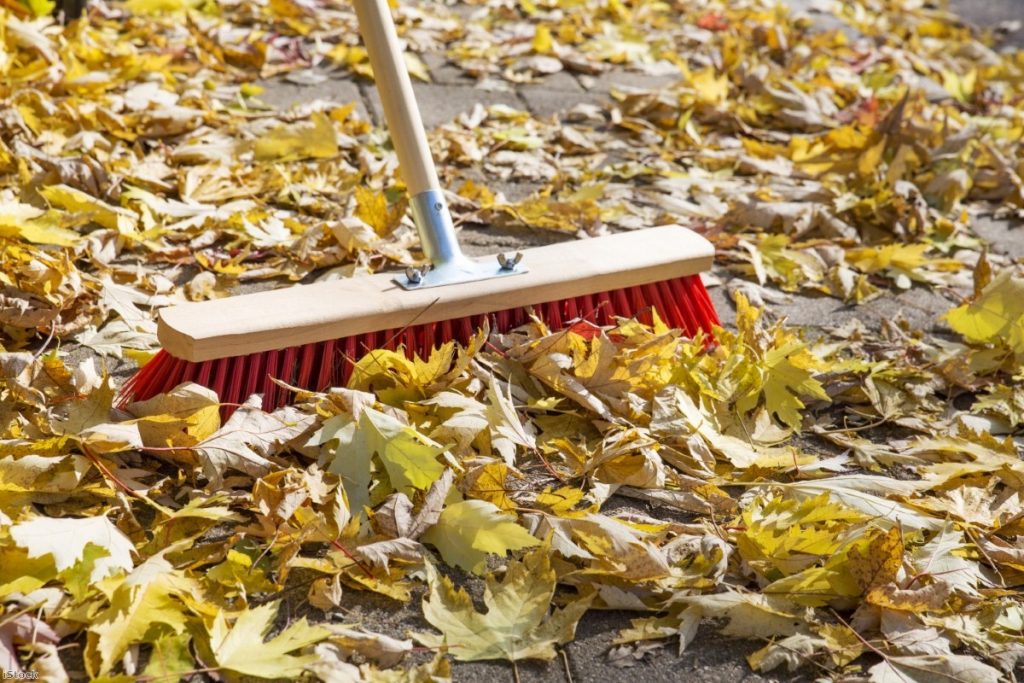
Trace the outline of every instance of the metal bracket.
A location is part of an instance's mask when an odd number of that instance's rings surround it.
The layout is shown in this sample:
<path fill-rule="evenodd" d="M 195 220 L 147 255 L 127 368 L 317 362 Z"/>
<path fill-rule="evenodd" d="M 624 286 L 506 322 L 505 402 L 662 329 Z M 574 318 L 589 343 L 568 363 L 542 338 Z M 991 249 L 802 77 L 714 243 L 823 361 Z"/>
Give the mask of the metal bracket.
<path fill-rule="evenodd" d="M 478 261 L 465 258 L 454 261 L 450 261 L 442 265 L 428 268 L 410 268 L 403 274 L 392 279 L 405 290 L 422 289 L 478 281 L 501 277 L 510 277 L 528 272 L 527 268 L 518 263 L 512 265 L 512 258 L 505 261 L 513 267 L 507 268 L 497 261 Z"/>
<path fill-rule="evenodd" d="M 470 259 L 461 252 L 443 193 L 439 190 L 428 190 L 411 197 L 411 207 L 414 220 L 419 232 L 424 251 L 431 263 L 423 267 L 408 267 L 404 274 L 392 279 L 405 290 L 420 289 L 512 276 L 528 272 L 527 268 L 520 264 L 523 255 L 519 253 L 511 257 L 498 253 L 496 261 L 487 262 Z"/>

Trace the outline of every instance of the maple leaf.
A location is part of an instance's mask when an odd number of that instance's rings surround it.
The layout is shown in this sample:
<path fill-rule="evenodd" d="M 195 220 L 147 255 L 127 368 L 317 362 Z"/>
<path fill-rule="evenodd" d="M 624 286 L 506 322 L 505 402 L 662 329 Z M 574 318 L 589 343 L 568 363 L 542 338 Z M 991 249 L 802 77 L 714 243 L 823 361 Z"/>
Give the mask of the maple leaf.
<path fill-rule="evenodd" d="M 369 225 L 377 235 L 384 237 L 392 233 L 402 220 L 406 212 L 406 203 L 403 199 L 389 209 L 386 197 L 360 185 L 355 190 L 355 195 L 357 207 L 355 215 Z"/>
<path fill-rule="evenodd" d="M 590 606 L 593 596 L 578 598 L 560 610 L 549 613 L 556 586 L 556 576 L 550 564 L 549 548 L 541 547 L 525 556 L 521 562 L 510 562 L 500 583 L 493 574 L 488 576 L 483 599 L 487 612 L 477 612 L 469 595 L 462 589 L 456 589 L 447 577 L 440 576 L 432 565 L 427 563 L 429 594 L 423 602 L 424 617 L 444 635 L 420 633 L 413 634 L 418 641 L 431 648 L 447 647 L 448 651 L 459 661 L 542 659 L 552 659 L 556 654 L 554 646 L 572 640 L 577 622 Z"/>
<path fill-rule="evenodd" d="M 109 606 L 96 615 L 91 626 L 85 654 L 85 661 L 95 675 L 108 673 L 120 660 L 130 645 L 145 641 L 152 628 L 154 632 L 168 629 L 178 636 L 185 632 L 187 616 L 180 596 L 194 591 L 198 593 L 198 584 L 173 568 L 160 554 L 149 559 L 129 574 L 113 592 Z"/>
<path fill-rule="evenodd" d="M 368 408 L 361 413 L 355 444 L 358 448 L 377 455 L 387 472 L 395 489 L 410 494 L 416 489 L 423 490 L 429 487 L 446 469 L 445 465 L 437 460 L 437 456 L 447 449 L 388 414 Z"/>
<path fill-rule="evenodd" d="M 951 327 L 971 342 L 993 345 L 1010 350 L 1020 362 L 1024 359 L 1024 278 L 1016 277 L 1011 269 L 1006 269 L 998 275 L 982 290 L 981 295 L 969 303 L 950 310 L 945 316 Z"/>
<path fill-rule="evenodd" d="M 315 654 L 299 655 L 293 653 L 328 638 L 331 632 L 322 626 L 310 626 L 304 618 L 292 623 L 270 640 L 264 640 L 273 627 L 280 603 L 271 602 L 252 609 L 245 609 L 235 616 L 233 625 L 228 626 L 228 617 L 219 610 L 210 624 L 207 643 L 211 658 L 219 667 L 238 673 L 261 678 L 298 678 L 306 666 L 318 660 Z"/>
<path fill-rule="evenodd" d="M 323 112 L 315 112 L 308 122 L 278 126 L 267 132 L 254 143 L 254 152 L 257 159 L 282 161 L 309 158 L 328 158 L 336 156 L 338 152 L 337 140 L 331 120 Z"/>
<path fill-rule="evenodd" d="M 135 549 L 130 540 L 106 517 L 101 515 L 96 517 L 66 518 L 39 517 L 10 527 L 10 535 L 17 545 L 26 549 L 30 558 L 51 555 L 58 571 L 70 569 L 83 559 L 87 546 L 92 545 L 101 549 L 107 554 L 95 560 L 90 578 L 94 582 L 119 569 L 131 570 L 134 565 L 131 556 Z"/>
<path fill-rule="evenodd" d="M 886 657 L 884 661 L 873 666 L 868 670 L 869 680 L 873 683 L 931 683 L 935 681 L 955 681 L 959 683 L 989 683 L 1003 678 L 1000 671 L 969 656 L 955 655 L 928 655 L 897 657 Z"/>
<path fill-rule="evenodd" d="M 207 438 L 195 444 L 192 448 L 207 477 L 214 483 L 220 482 L 228 469 L 236 469 L 252 476 L 260 476 L 267 473 L 273 465 L 268 458 L 284 445 L 302 434 L 312 425 L 314 417 L 289 406 L 267 413 L 261 410 L 262 398 L 256 394 L 230 416 L 227 422 Z"/>
<path fill-rule="evenodd" d="M 148 447 L 190 447 L 211 436 L 220 426 L 220 406 L 217 396 L 213 391 L 192 383 L 185 383 L 164 394 L 160 394 L 146 401 L 133 403 L 128 409 L 138 417 L 136 421 L 143 444 Z"/>
<path fill-rule="evenodd" d="M 475 573 L 482 573 L 488 552 L 503 555 L 510 551 L 539 545 L 539 541 L 516 523 L 515 517 L 504 513 L 492 503 L 482 500 L 468 500 L 448 505 L 441 513 L 437 523 L 423 534 L 422 540 L 437 547 L 446 562 Z"/>

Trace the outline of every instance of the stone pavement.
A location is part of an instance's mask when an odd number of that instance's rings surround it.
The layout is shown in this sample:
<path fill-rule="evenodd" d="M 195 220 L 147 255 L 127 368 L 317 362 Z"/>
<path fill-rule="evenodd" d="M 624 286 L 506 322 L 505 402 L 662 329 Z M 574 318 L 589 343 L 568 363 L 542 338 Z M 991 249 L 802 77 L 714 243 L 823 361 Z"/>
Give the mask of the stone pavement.
<path fill-rule="evenodd" d="M 763 643 L 726 639 L 706 626 L 682 656 L 676 657 L 672 644 L 660 648 L 630 668 L 614 668 L 606 657 L 615 636 L 636 614 L 591 611 L 580 623 L 576 640 L 564 648 L 564 656 L 549 663 L 520 663 L 518 675 L 521 681 L 584 682 L 735 681 L 803 680 L 783 673 L 780 678 L 752 674 L 744 658 Z M 674 81 L 673 77 L 631 73 L 621 69 L 592 77 L 580 77 L 563 71 L 537 83 L 519 85 L 506 91 L 480 90 L 439 52 L 423 55 L 433 82 L 413 84 L 426 127 L 435 127 L 480 104 L 486 106 L 500 104 L 524 110 L 537 117 L 552 117 L 580 103 L 607 101 L 609 90 L 629 88 L 654 89 Z M 914 288 L 903 292 L 886 295 L 860 307 L 850 307 L 832 298 L 790 295 L 770 308 L 776 314 L 786 316 L 791 324 L 812 328 L 837 325 L 856 317 L 870 328 L 901 316 L 916 328 L 933 328 L 939 315 L 950 307 L 948 301 L 927 288 Z M 381 123 L 380 101 L 372 85 L 328 74 L 328 81 L 307 86 L 280 79 L 264 81 L 263 101 L 282 110 L 318 97 L 342 104 L 355 101 L 361 114 Z M 420 615 L 418 598 L 406 607 L 373 595 L 350 592 L 345 599 L 356 604 L 338 619 L 348 623 L 358 622 L 368 628 L 404 638 L 407 631 L 429 628 Z M 545 232 L 502 231 L 491 228 L 465 228 L 461 235 L 467 251 L 476 255 L 572 238 Z M 1024 0 L 953 0 L 950 8 L 980 25 L 994 28 L 1002 22 L 1024 19 Z M 993 249 L 1015 259 L 1024 259 L 1024 227 L 980 215 L 974 218 L 977 231 L 993 243 Z M 456 664 L 455 681 L 513 681 L 513 671 L 507 663 Z M 822 30 L 843 30 L 853 37 L 858 32 L 830 15 L 815 11 L 819 0 L 789 0 L 792 11 L 806 15 Z M 731 324 L 735 313 L 728 293 L 730 274 L 715 270 L 723 285 L 710 290 L 725 324 Z M 510 200 L 522 199 L 537 188 L 529 184 L 488 183 L 491 189 L 503 191 Z M 1007 25 L 1001 39 L 1005 46 L 1024 45 L 1024 29 Z M 629 505 L 641 513 L 654 513 L 643 504 L 630 501 Z M 467 589 L 480 591 L 479 582 L 467 578 Z M 295 610 L 301 612 L 300 598 L 296 598 Z"/>

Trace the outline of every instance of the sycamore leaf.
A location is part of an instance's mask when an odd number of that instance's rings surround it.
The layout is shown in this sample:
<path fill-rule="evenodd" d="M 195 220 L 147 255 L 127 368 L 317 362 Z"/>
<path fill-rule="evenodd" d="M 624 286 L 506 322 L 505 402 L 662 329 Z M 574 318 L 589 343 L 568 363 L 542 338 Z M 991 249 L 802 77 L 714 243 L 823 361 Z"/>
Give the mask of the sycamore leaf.
<path fill-rule="evenodd" d="M 97 614 L 93 620 L 85 653 L 86 663 L 101 674 L 106 674 L 118 663 L 131 644 L 145 641 L 147 633 L 158 623 L 177 636 L 185 632 L 187 616 L 183 610 L 184 606 L 178 594 L 199 589 L 195 582 L 174 569 L 161 555 L 156 555 L 138 567 L 114 590 L 109 606 Z"/>
<path fill-rule="evenodd" d="M 904 548 L 900 528 L 894 525 L 888 532 L 875 535 L 864 550 L 854 547 L 849 551 L 847 567 L 863 592 L 874 588 L 883 586 L 895 580 L 898 572 L 902 568 Z"/>
<path fill-rule="evenodd" d="M 481 500 L 469 500 L 452 504 L 443 510 L 437 523 L 423 535 L 422 540 L 437 547 L 446 562 L 478 574 L 484 570 L 487 553 L 503 555 L 510 551 L 539 545 L 539 541 L 516 523 L 515 517 L 504 513 L 492 503 Z"/>
<path fill-rule="evenodd" d="M 962 554 L 967 548 L 962 531 L 957 531 L 952 522 L 948 522 L 930 541 L 913 549 L 909 558 L 910 562 L 919 573 L 932 575 L 955 590 L 960 591 L 967 595 L 976 596 L 980 585 L 984 582 L 981 568 L 977 562 L 969 560 Z"/>
<path fill-rule="evenodd" d="M 355 194 L 357 207 L 355 215 L 372 228 L 377 235 L 385 237 L 392 233 L 404 217 L 406 209 L 406 204 L 403 200 L 389 208 L 386 198 L 383 193 L 379 193 L 362 186 L 355 188 Z"/>
<path fill-rule="evenodd" d="M 136 421 L 143 444 L 148 447 L 190 447 L 211 436 L 220 426 L 220 405 L 216 393 L 197 384 L 185 383 L 164 394 L 160 394 L 146 401 L 136 402 L 130 406 L 130 412 L 139 417 Z"/>
<path fill-rule="evenodd" d="M 945 316 L 951 327 L 973 343 L 993 344 L 1000 348 L 1006 348 L 1013 352 L 1019 360 L 1024 360 L 1024 278 L 1014 276 L 1011 268 L 1002 272 L 984 288 L 980 296 L 973 301 L 951 310 Z"/>
<path fill-rule="evenodd" d="M 74 518 L 62 518 L 40 517 L 10 527 L 10 535 L 17 545 L 27 549 L 30 558 L 51 554 L 58 572 L 71 568 L 83 558 L 87 546 L 91 544 L 103 549 L 107 555 L 96 560 L 91 575 L 92 580 L 96 581 L 119 569 L 129 570 L 134 566 L 131 556 L 134 551 L 134 545 L 106 516 Z"/>
<path fill-rule="evenodd" d="M 688 596 L 681 598 L 682 603 L 700 608 L 703 617 L 728 618 L 729 622 L 721 632 L 725 635 L 740 637 L 761 638 L 776 636 L 789 636 L 801 631 L 801 622 L 785 601 L 772 597 L 755 593 L 744 593 L 731 590 L 716 594 Z"/>
<path fill-rule="evenodd" d="M 191 636 L 188 632 L 180 634 L 173 633 L 159 637 L 152 641 L 152 651 L 146 667 L 143 671 L 143 676 L 150 676 L 154 679 L 167 680 L 181 679 L 185 677 L 196 668 L 189 646 L 191 641 Z"/>
<path fill-rule="evenodd" d="M 1004 679 L 1000 671 L 971 657 L 963 655 L 920 655 L 922 656 L 889 657 L 869 669 L 868 673 L 871 683 L 986 683 Z"/>
<path fill-rule="evenodd" d="M 556 655 L 554 645 L 567 642 L 573 638 L 577 622 L 590 606 L 593 596 L 575 599 L 564 608 L 549 614 L 556 585 L 556 575 L 550 564 L 550 549 L 542 547 L 525 556 L 521 562 L 511 562 L 502 580 L 498 581 L 493 574 L 488 576 L 483 599 L 487 612 L 477 612 L 469 595 L 462 589 L 456 589 L 448 578 L 438 574 L 432 565 L 427 565 L 430 593 L 423 603 L 424 617 L 444 635 L 420 633 L 413 634 L 418 641 L 431 648 L 447 647 L 449 652 L 459 661 L 542 659 L 550 660 Z"/>
<path fill-rule="evenodd" d="M 293 653 L 323 640 L 331 635 L 329 630 L 319 626 L 310 626 L 304 617 L 290 625 L 269 641 L 263 640 L 273 627 L 279 603 L 271 602 L 252 609 L 246 609 L 237 615 L 231 627 L 224 612 L 218 611 L 209 630 L 209 646 L 217 666 L 238 673 L 261 678 L 298 678 L 305 667 L 318 659 L 315 655 L 297 655 Z"/>
<path fill-rule="evenodd" d="M 377 455 L 387 471 L 394 488 L 410 495 L 415 489 L 425 490 L 446 470 L 445 465 L 436 458 L 445 448 L 392 416 L 367 408 L 362 412 L 357 433 L 359 443 L 366 451 Z"/>
<path fill-rule="evenodd" d="M 135 234 L 137 222 L 137 217 L 133 212 L 106 203 L 82 191 L 63 184 L 40 188 L 39 193 L 50 203 L 69 211 L 84 214 L 91 220 L 105 228 L 115 230 L 124 235 L 131 236 Z"/>
<path fill-rule="evenodd" d="M 0 237 L 19 237 L 37 244 L 48 244 L 67 247 L 75 246 L 82 238 L 78 233 L 59 226 L 44 210 L 16 201 L 0 201 Z"/>
<path fill-rule="evenodd" d="M 305 432 L 313 422 L 314 417 L 289 406 L 267 413 L 261 409 L 262 399 L 259 395 L 253 395 L 244 405 L 234 412 L 225 424 L 213 434 L 193 447 L 205 474 L 213 482 L 220 482 L 227 470 L 236 469 L 252 476 L 261 476 L 270 470 L 272 463 L 267 458 L 277 452 L 282 446 Z"/>
<path fill-rule="evenodd" d="M 269 160 L 282 161 L 315 158 L 331 158 L 338 154 L 337 140 L 331 120 L 321 112 L 315 112 L 309 121 L 279 126 L 262 135 L 254 144 L 254 152 L 257 159 L 263 161 Z"/>

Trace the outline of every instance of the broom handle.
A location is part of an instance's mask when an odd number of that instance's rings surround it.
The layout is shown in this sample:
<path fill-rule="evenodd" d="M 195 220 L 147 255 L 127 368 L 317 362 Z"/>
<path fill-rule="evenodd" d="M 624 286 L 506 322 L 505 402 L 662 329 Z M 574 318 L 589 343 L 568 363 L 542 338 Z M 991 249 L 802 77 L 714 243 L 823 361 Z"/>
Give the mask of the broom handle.
<path fill-rule="evenodd" d="M 399 161 L 400 171 L 408 189 L 413 216 L 419 232 L 424 251 L 435 267 L 463 259 L 431 155 L 426 135 L 387 0 L 353 0 L 363 41 L 368 53 L 377 89 L 383 106 L 385 120 Z"/>

